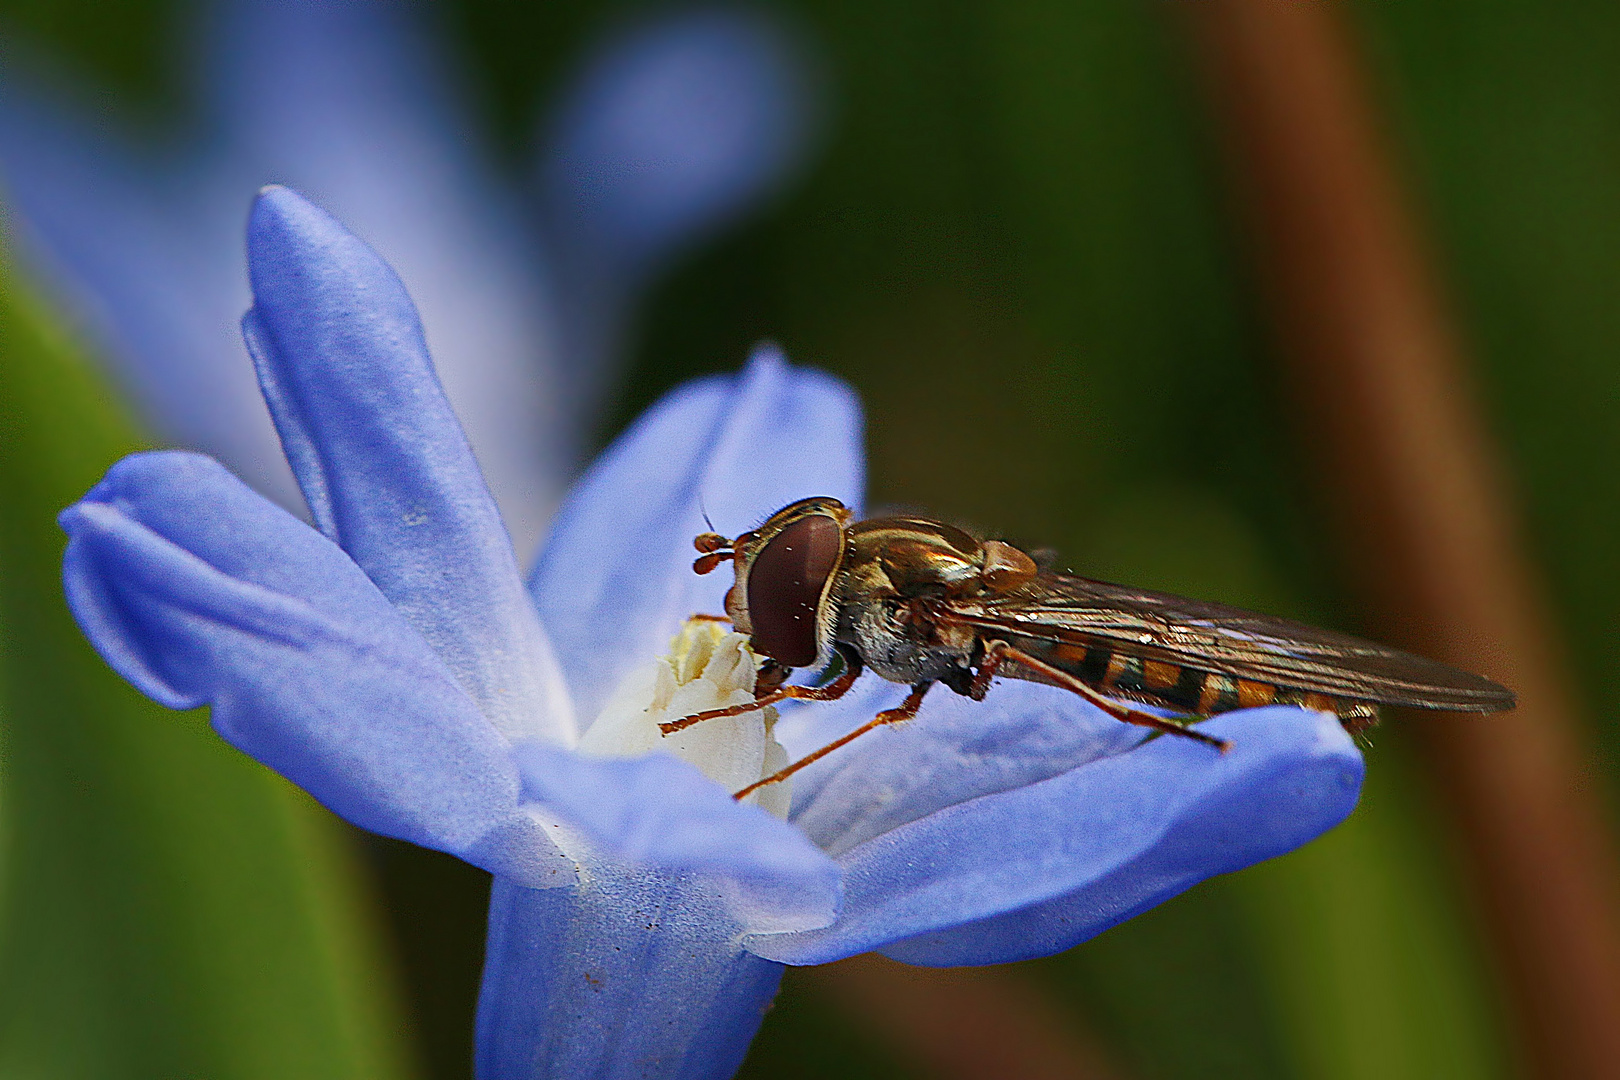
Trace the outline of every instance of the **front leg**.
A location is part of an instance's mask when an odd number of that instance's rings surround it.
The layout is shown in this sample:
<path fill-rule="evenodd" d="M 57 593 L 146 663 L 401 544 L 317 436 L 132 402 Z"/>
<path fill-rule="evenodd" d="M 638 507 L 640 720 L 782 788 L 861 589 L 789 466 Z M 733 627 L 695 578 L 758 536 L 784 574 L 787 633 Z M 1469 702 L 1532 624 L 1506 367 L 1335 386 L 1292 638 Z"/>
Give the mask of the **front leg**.
<path fill-rule="evenodd" d="M 926 693 L 933 683 L 924 682 L 913 686 L 901 705 L 896 708 L 880 712 L 876 717 L 848 733 L 773 774 L 745 787 L 733 795 L 734 799 L 741 800 L 762 787 L 782 781 L 831 752 L 844 746 L 861 736 L 881 726 L 907 721 L 915 717 Z"/>
<path fill-rule="evenodd" d="M 1006 656 L 1007 644 L 999 640 L 988 644 L 981 656 L 978 669 L 974 674 L 967 690 L 967 696 L 974 701 L 984 701 L 992 680 Z"/>
<path fill-rule="evenodd" d="M 845 695 L 862 673 L 863 665 L 858 655 L 852 650 L 838 647 L 844 663 L 844 671 L 830 683 L 823 687 L 783 686 L 757 697 L 753 701 L 724 708 L 704 711 L 660 724 L 660 730 L 666 736 L 706 720 L 739 715 L 751 711 L 755 711 L 788 699 L 800 700 L 833 701 Z M 777 665 L 781 678 L 785 678 L 790 670 Z"/>

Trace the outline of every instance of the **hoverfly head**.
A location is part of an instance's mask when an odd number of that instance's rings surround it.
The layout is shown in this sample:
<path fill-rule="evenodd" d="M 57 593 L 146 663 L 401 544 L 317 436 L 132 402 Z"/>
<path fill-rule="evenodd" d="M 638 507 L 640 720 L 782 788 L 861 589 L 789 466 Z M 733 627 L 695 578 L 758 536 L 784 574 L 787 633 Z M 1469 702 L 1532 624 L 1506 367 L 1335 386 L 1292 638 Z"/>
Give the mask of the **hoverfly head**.
<path fill-rule="evenodd" d="M 805 667 L 830 660 L 832 628 L 837 616 L 830 598 L 844 556 L 845 530 L 853 515 L 840 501 L 826 496 L 797 501 L 771 515 L 761 526 L 730 541 L 715 533 L 702 533 L 693 542 L 701 553 L 693 568 L 699 573 L 709 573 L 728 557 L 734 561 L 736 580 L 726 597 L 726 611 L 738 632 L 748 634 L 752 650 L 787 667 Z"/>

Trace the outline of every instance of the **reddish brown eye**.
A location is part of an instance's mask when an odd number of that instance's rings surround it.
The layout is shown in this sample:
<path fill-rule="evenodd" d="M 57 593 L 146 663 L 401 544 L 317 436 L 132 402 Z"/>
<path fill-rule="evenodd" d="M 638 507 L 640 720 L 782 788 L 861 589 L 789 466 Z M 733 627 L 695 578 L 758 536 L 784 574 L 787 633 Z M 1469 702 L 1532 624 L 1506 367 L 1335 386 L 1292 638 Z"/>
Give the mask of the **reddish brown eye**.
<path fill-rule="evenodd" d="M 816 616 L 821 594 L 840 561 L 843 539 L 842 528 L 833 518 L 813 513 L 781 529 L 754 558 L 747 579 L 748 612 L 752 628 L 751 644 L 756 651 L 792 668 L 809 665 L 817 659 Z"/>

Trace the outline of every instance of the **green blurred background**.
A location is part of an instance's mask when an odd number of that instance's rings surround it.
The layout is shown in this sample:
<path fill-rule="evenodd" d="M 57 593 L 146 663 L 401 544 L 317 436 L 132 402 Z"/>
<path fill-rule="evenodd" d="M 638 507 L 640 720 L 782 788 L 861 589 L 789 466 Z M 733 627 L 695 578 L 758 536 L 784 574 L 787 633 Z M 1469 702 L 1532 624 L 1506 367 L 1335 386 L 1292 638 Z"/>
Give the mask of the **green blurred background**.
<path fill-rule="evenodd" d="M 692 258 L 662 285 L 636 330 L 634 357 L 600 441 L 682 378 L 734 367 L 760 337 L 852 381 L 867 401 L 873 501 L 916 506 L 1057 549 L 1084 572 L 1356 629 L 1275 373 L 1275 356 L 1177 8 L 1118 0 L 806 0 L 786 6 L 819 46 L 834 99 L 814 165 L 771 209 Z M 0 1074 L 36 1077 L 465 1077 L 482 931 L 482 876 L 448 859 L 359 836 L 211 738 L 201 717 L 169 715 L 122 686 L 80 642 L 58 599 L 53 515 L 140 438 L 81 352 L 13 273 L 0 306 L 0 826 Z M 1605 771 L 1613 773 L 1617 742 L 1620 469 L 1620 10 L 1605 2 L 1433 1 L 1349 7 L 1434 248 L 1568 639 Z M 1392 724 L 1378 733 L 1362 805 L 1344 827 L 1294 855 L 1205 885 L 1067 954 L 1014 968 L 1127 1077 L 1417 1078 L 1515 1076 L 1521 1066 L 1481 928 L 1407 735 Z M 185 8 L 152 0 L 0 0 L 0 31 L 70 58 L 85 82 L 164 125 L 189 107 L 171 73 Z M 453 0 L 438 6 L 514 169 L 542 95 L 586 40 L 629 6 Z M 814 975 L 792 972 L 744 1071 L 749 1077 L 937 1075 Z"/>

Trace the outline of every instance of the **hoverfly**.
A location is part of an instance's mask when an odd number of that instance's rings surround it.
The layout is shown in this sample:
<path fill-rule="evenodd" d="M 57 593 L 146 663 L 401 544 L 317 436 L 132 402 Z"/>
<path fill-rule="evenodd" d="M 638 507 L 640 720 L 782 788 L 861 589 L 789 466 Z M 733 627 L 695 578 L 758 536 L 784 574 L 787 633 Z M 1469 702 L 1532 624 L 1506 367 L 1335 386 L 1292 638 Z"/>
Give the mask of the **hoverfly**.
<path fill-rule="evenodd" d="M 697 535 L 695 572 L 708 574 L 729 557 L 736 575 L 724 602 L 728 619 L 764 660 L 752 703 L 695 714 L 662 724 L 665 735 L 710 718 L 735 715 L 788 699 L 833 700 L 847 692 L 865 668 L 912 689 L 902 702 L 807 757 L 735 794 L 737 798 L 782 779 L 876 727 L 912 718 L 934 683 L 981 701 L 996 674 L 1067 688 L 1122 721 L 1227 750 L 1230 744 L 1188 726 L 1186 722 L 1241 708 L 1288 703 L 1334 713 L 1353 734 L 1377 722 L 1379 705 L 1477 712 L 1511 710 L 1516 695 L 1488 679 L 1357 638 L 1227 606 L 1051 572 L 1008 542 L 977 539 L 950 525 L 922 518 L 888 517 L 860 521 L 837 499 L 817 496 L 792 503 L 733 541 L 712 532 Z M 836 655 L 843 671 L 822 687 L 784 685 L 793 668 L 829 666 Z M 1170 720 L 1132 705 L 1154 706 L 1180 714 Z"/>

